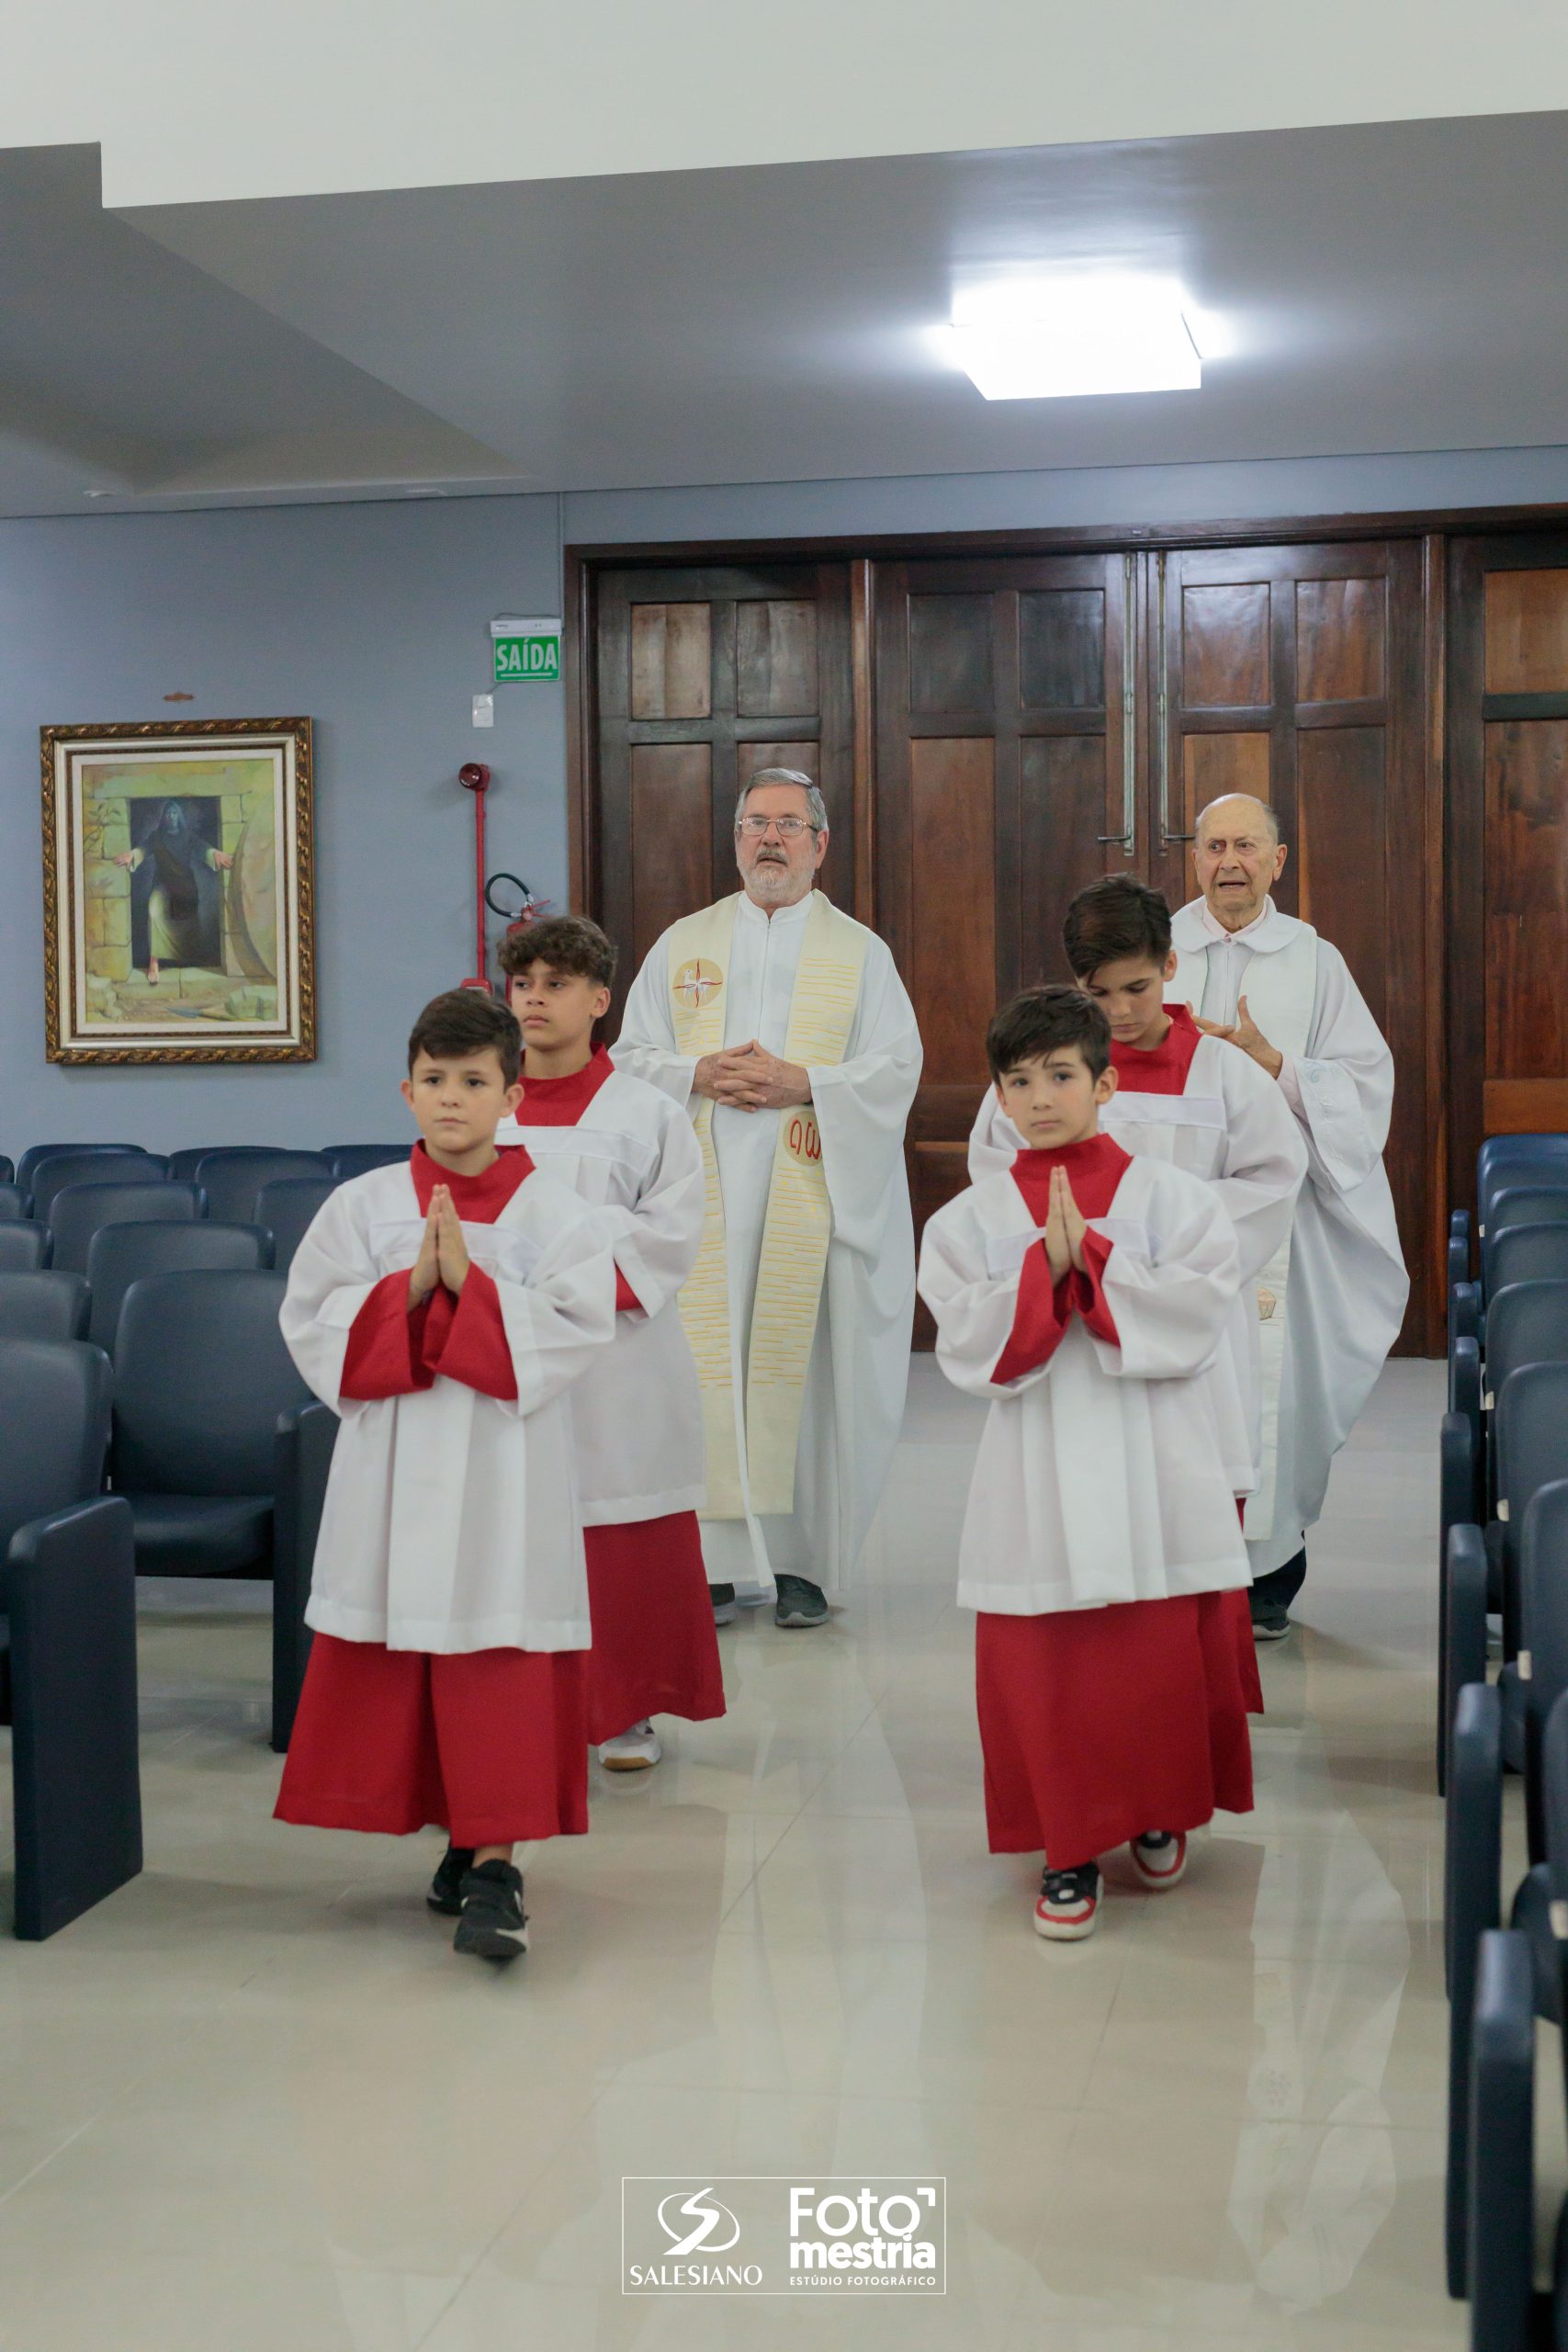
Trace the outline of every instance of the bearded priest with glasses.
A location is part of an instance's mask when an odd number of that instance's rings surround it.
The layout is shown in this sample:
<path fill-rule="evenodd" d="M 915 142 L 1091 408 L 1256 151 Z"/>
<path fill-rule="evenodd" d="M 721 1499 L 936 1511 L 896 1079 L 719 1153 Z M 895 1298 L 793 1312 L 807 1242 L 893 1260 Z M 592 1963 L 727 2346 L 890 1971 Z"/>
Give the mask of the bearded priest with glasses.
<path fill-rule="evenodd" d="M 884 941 L 836 909 L 815 883 L 829 845 L 826 809 L 818 788 L 797 770 L 762 768 L 741 792 L 734 830 L 741 890 L 673 924 L 655 944 L 632 987 L 613 1061 L 686 1105 L 703 1151 L 707 1208 L 701 1256 L 679 1302 L 701 1379 L 708 1468 L 701 1532 L 716 1617 L 733 1617 L 737 1588 L 775 1596 L 775 1623 L 793 1629 L 823 1625 L 861 1552 L 886 1481 L 903 1416 L 912 1324 L 915 1260 L 903 1138 L 923 1058 L 914 1011 Z"/>

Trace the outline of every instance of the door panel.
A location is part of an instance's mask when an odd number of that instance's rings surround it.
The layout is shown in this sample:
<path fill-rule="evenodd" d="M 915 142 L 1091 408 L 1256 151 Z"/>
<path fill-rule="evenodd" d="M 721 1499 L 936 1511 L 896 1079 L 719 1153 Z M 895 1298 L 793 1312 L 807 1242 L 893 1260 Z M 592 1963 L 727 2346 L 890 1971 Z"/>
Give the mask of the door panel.
<path fill-rule="evenodd" d="M 597 789 L 591 813 L 598 890 L 594 913 L 623 949 L 610 1034 L 637 966 L 668 923 L 736 888 L 732 818 L 739 788 L 760 766 L 784 765 L 807 773 L 824 790 L 832 839 L 823 879 L 839 905 L 853 906 L 852 712 L 848 564 L 782 564 L 606 569 L 596 583 Z"/>
<path fill-rule="evenodd" d="M 908 1157 L 917 1225 L 965 1183 L 965 1143 L 976 1104 L 987 1081 L 983 1035 L 998 1001 L 1031 980 L 1064 977 L 1058 941 L 1066 901 L 1087 879 L 1126 865 L 1134 851 L 1137 799 L 1131 719 L 1135 686 L 1128 618 L 1134 559 L 1111 556 L 948 560 L 875 567 L 877 927 L 888 940 L 914 1001 L 925 1046 L 924 1076 L 909 1126 Z M 920 1309 L 916 1344 L 931 1344 L 931 1323 Z"/>
<path fill-rule="evenodd" d="M 1222 793 L 1247 791 L 1273 807 L 1292 854 L 1274 895 L 1283 910 L 1310 921 L 1340 950 L 1394 1053 L 1397 1077 L 1388 1164 L 1414 1293 L 1401 1348 L 1424 1349 L 1429 1342 L 1429 1168 L 1425 948 L 1427 868 L 1422 722 L 1422 591 L 1419 548 L 1413 540 L 1172 552 L 1149 559 L 1156 713 L 1151 795 L 1149 876 L 1177 907 L 1197 894 L 1188 851 L 1198 811 Z"/>

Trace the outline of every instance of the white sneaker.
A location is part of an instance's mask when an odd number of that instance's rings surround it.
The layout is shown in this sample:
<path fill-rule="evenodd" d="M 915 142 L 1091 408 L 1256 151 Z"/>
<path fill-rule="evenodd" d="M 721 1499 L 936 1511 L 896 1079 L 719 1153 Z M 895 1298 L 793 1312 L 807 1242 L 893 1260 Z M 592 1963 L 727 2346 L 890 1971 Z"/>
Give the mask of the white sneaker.
<path fill-rule="evenodd" d="M 661 1759 L 662 1748 L 649 1720 L 644 1720 L 598 1747 L 599 1762 L 608 1771 L 637 1771 L 649 1769 Z"/>
<path fill-rule="evenodd" d="M 1187 1836 L 1182 1832 L 1145 1832 L 1131 1843 L 1130 1854 L 1141 1883 L 1154 1891 L 1166 1891 L 1179 1884 L 1186 1872 L 1189 1856 Z"/>

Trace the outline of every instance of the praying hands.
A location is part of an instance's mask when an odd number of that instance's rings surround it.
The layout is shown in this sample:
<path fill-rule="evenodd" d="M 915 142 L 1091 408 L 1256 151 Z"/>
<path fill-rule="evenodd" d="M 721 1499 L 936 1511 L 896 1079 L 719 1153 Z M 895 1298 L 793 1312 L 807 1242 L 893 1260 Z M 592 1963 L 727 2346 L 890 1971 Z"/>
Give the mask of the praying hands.
<path fill-rule="evenodd" d="M 410 1278 L 408 1304 L 411 1312 L 425 1302 L 439 1283 L 455 1295 L 460 1295 L 469 1269 L 470 1262 L 459 1219 L 448 1186 L 435 1186 L 425 1222 L 420 1250 Z"/>
<path fill-rule="evenodd" d="M 1087 1227 L 1072 1191 L 1066 1170 L 1058 1166 L 1052 1173 L 1048 1213 L 1044 1232 L 1044 1246 L 1053 1285 L 1062 1281 L 1070 1271 L 1086 1272 L 1082 1247 Z"/>
<path fill-rule="evenodd" d="M 750 1112 L 805 1105 L 812 1100 L 810 1073 L 806 1068 L 774 1057 L 754 1040 L 700 1058 L 693 1077 L 693 1091 L 719 1103 Z"/>
<path fill-rule="evenodd" d="M 1230 1025 L 1219 1024 L 1196 1016 L 1197 1025 L 1202 1033 L 1236 1046 L 1257 1062 L 1269 1077 L 1277 1080 L 1283 1066 L 1283 1057 L 1262 1034 L 1250 1016 L 1247 998 L 1244 993 L 1238 1000 L 1236 1020 Z"/>

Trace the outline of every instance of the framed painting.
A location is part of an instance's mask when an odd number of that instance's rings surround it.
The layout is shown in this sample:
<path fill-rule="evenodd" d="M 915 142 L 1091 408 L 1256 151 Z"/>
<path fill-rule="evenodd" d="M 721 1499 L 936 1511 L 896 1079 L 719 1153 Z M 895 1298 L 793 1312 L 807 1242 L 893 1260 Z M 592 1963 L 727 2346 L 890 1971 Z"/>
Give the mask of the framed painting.
<path fill-rule="evenodd" d="M 311 725 L 301 718 L 51 727 L 41 729 L 47 1057 L 61 1064 L 298 1062 L 315 1058 Z"/>

